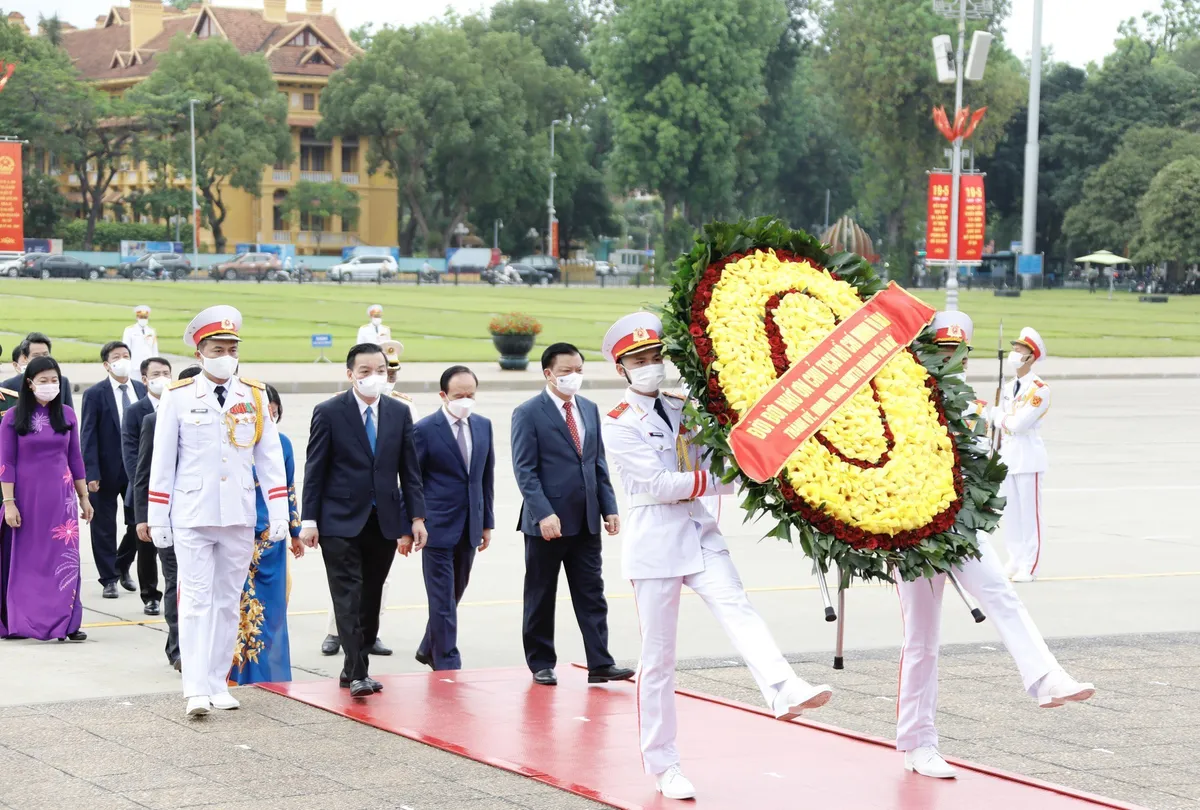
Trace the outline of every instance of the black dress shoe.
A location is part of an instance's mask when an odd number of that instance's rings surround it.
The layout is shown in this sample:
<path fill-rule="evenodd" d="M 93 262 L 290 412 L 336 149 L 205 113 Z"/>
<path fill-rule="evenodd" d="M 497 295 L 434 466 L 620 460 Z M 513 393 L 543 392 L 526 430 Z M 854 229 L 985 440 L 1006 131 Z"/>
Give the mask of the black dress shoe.
<path fill-rule="evenodd" d="M 350 686 L 350 692 L 352 697 L 363 697 L 371 695 L 375 693 L 375 689 L 372 681 L 368 678 L 353 681 Z"/>
<path fill-rule="evenodd" d="M 433 661 L 432 657 L 419 651 L 418 650 L 414 657 L 417 662 L 432 669 L 433 669 Z"/>
<path fill-rule="evenodd" d="M 633 677 L 635 673 L 634 669 L 622 668 L 613 665 L 589 670 L 588 683 L 601 683 L 627 680 Z"/>
<path fill-rule="evenodd" d="M 176 671 L 181 673 L 181 659 L 175 659 L 174 661 L 170 662 L 173 669 Z"/>
<path fill-rule="evenodd" d="M 533 681 L 539 685 L 554 686 L 558 683 L 556 675 L 552 667 L 535 672 L 533 675 Z"/>
<path fill-rule="evenodd" d="M 160 608 L 158 600 L 152 600 L 144 604 L 144 610 L 145 615 L 156 616 L 160 614 Z"/>
<path fill-rule="evenodd" d="M 67 638 L 68 640 L 76 642 L 81 642 L 86 640 L 88 636 L 86 632 L 82 630 L 79 630 L 75 632 L 68 635 Z"/>
<path fill-rule="evenodd" d="M 383 684 L 375 679 L 370 677 L 365 679 L 371 684 L 372 688 L 375 693 L 382 692 L 384 688 Z"/>
<path fill-rule="evenodd" d="M 108 583 L 103 586 L 103 598 L 108 599 L 114 599 L 118 598 L 118 593 L 116 583 Z"/>
<path fill-rule="evenodd" d="M 339 652 L 340 646 L 340 642 L 338 637 L 333 635 L 327 635 L 321 645 L 320 651 L 323 655 L 330 656 L 335 655 Z"/>
<path fill-rule="evenodd" d="M 122 573 L 119 580 L 122 587 L 127 591 L 134 592 L 138 590 L 137 586 L 128 571 Z"/>
<path fill-rule="evenodd" d="M 377 638 L 373 646 L 369 652 L 370 655 L 383 656 L 390 656 L 393 654 L 393 650 L 385 645 Z"/>

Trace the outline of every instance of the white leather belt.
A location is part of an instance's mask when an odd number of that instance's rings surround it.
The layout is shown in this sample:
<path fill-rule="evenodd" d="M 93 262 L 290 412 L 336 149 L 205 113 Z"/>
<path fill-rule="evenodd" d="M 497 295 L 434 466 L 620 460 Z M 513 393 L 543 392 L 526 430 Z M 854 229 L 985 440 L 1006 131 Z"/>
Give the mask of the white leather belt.
<path fill-rule="evenodd" d="M 665 502 L 659 500 L 649 493 L 639 493 L 630 496 L 630 507 L 638 507 L 664 505 L 662 506 L 690 503 L 690 500 L 684 500 Z"/>

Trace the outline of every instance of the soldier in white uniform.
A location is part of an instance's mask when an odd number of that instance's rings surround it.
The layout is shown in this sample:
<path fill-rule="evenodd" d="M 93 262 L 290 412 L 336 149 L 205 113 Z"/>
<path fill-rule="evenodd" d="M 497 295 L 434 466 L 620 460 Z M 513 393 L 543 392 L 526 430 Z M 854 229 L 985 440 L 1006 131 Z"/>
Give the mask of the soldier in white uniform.
<path fill-rule="evenodd" d="M 897 749 L 905 752 L 904 768 L 932 778 L 953 778 L 957 772 L 940 756 L 935 721 L 937 706 L 941 611 L 946 575 L 940 574 L 931 579 L 923 578 L 910 582 L 896 582 L 902 610 L 904 632 L 897 706 Z M 1018 668 L 1025 689 L 1046 709 L 1089 698 L 1095 693 L 1091 683 L 1078 683 L 1063 671 L 1004 574 L 997 555 L 986 538 L 980 537 L 982 559 L 965 561 L 955 574 L 961 586 L 979 602 L 990 624 L 994 625 Z M 935 338 L 948 360 L 962 343 L 970 343 L 974 324 L 963 312 L 939 312 L 934 320 Z M 977 401 L 970 408 L 977 413 L 986 412 L 987 404 Z M 981 437 L 983 453 L 989 449 L 985 438 Z"/>
<path fill-rule="evenodd" d="M 395 340 L 387 340 L 379 344 L 384 352 L 387 364 L 387 395 L 404 403 L 409 409 L 414 425 L 420 418 L 410 395 L 394 390 L 401 357 L 404 350 L 403 343 Z M 327 621 L 327 635 L 321 645 L 322 654 L 331 656 L 339 653 L 340 647 L 334 612 L 331 605 Z M 380 627 L 382 627 L 387 604 L 390 585 L 390 575 L 385 582 L 382 589 L 380 616 Z M 382 656 L 393 655 L 393 650 L 386 646 L 379 637 L 368 654 Z"/>
<path fill-rule="evenodd" d="M 380 304 L 373 304 L 368 307 L 367 311 L 369 322 L 358 329 L 356 344 L 370 343 L 379 344 L 391 340 L 391 329 L 382 323 L 382 313 L 383 309 Z"/>
<path fill-rule="evenodd" d="M 1044 341 L 1033 328 L 1024 327 L 1006 360 L 1006 367 L 1016 377 L 1004 383 L 999 406 L 990 410 L 990 421 L 998 442 L 1001 459 L 1009 469 L 1002 491 L 1007 499 L 1004 516 L 1005 538 L 1009 556 L 1006 572 L 1014 582 L 1030 582 L 1035 579 L 1042 552 L 1043 527 L 1042 478 L 1048 466 L 1045 446 L 1040 433 L 1042 421 L 1051 404 L 1050 388 L 1032 369 L 1047 355 Z"/>
<path fill-rule="evenodd" d="M 214 306 L 201 312 L 188 326 L 183 341 L 193 349 L 205 372 L 174 384 L 164 393 L 158 410 L 148 496 L 148 522 L 154 545 L 163 548 L 174 545 L 178 562 L 179 628 L 183 689 L 188 716 L 206 715 L 211 709 L 237 709 L 238 701 L 229 693 L 227 683 L 238 626 L 239 602 L 254 548 L 256 513 L 255 470 L 268 504 L 270 541 L 279 542 L 288 536 L 288 490 L 280 440 L 274 421 L 269 417 L 264 383 L 236 377 L 241 314 L 231 306 Z"/>
<path fill-rule="evenodd" d="M 633 583 L 642 639 L 637 685 L 641 747 L 645 771 L 656 777 L 656 789 L 669 799 L 693 798 L 695 787 L 681 772 L 676 740 L 675 675 L 678 614 L 682 587 L 687 585 L 705 601 L 749 667 L 769 707 L 781 720 L 791 720 L 804 709 L 823 706 L 832 695 L 829 686 L 813 686 L 798 677 L 781 653 L 763 620 L 750 603 L 713 514 L 698 500 L 708 495 L 733 492 L 733 484 L 723 484 L 711 472 L 701 447 L 692 444 L 693 433 L 683 425 L 684 397 L 659 391 L 665 376 L 659 318 L 641 311 L 620 319 L 605 335 L 603 353 L 629 382 L 624 398 L 603 420 L 602 433 L 608 459 L 618 472 L 629 502 L 629 516 L 623 529 L 622 571 Z"/>
<path fill-rule="evenodd" d="M 151 308 L 147 305 L 139 305 L 134 308 L 136 322 L 124 329 L 122 340 L 130 349 L 132 368 L 136 371 L 140 370 L 142 362 L 150 358 L 159 356 L 156 330 L 149 323 Z"/>

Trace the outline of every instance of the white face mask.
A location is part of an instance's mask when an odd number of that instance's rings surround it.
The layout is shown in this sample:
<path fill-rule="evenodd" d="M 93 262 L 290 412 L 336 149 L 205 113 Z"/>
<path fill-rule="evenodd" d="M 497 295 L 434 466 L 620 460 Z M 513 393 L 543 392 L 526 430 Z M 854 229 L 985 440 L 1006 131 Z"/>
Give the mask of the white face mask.
<path fill-rule="evenodd" d="M 218 357 L 212 357 L 202 356 L 202 367 L 212 378 L 223 381 L 231 378 L 237 369 L 238 361 L 236 357 L 229 355 L 223 355 Z"/>
<path fill-rule="evenodd" d="M 370 320 L 373 326 L 377 326 L 381 325 L 382 321 L 381 316 L 373 316 Z"/>
<path fill-rule="evenodd" d="M 60 395 L 60 385 L 56 383 L 49 383 L 45 384 L 38 384 L 33 386 L 34 395 L 38 401 L 44 404 L 51 402 Z"/>
<path fill-rule="evenodd" d="M 123 358 L 114 360 L 109 363 L 109 368 L 112 375 L 117 378 L 128 378 L 131 368 L 131 361 L 127 358 Z"/>
<path fill-rule="evenodd" d="M 137 320 L 138 325 L 143 327 L 148 325 L 148 317 L 138 317 Z"/>
<path fill-rule="evenodd" d="M 661 362 L 656 364 L 633 368 L 626 368 L 626 374 L 632 388 L 637 391 L 649 394 L 657 391 L 665 379 L 665 367 Z"/>
<path fill-rule="evenodd" d="M 160 377 L 148 379 L 147 386 L 150 393 L 156 397 L 160 397 L 166 386 L 166 378 Z"/>
<path fill-rule="evenodd" d="M 457 419 L 465 419 L 471 414 L 475 406 L 475 400 L 469 397 L 451 400 L 447 400 L 446 405 L 449 412 Z"/>
<path fill-rule="evenodd" d="M 356 379 L 355 384 L 357 390 L 364 398 L 373 399 L 382 395 L 386 390 L 387 382 L 386 375 L 371 375 L 364 378 Z"/>
<path fill-rule="evenodd" d="M 1007 355 L 1005 362 L 1007 369 L 1012 372 L 1017 372 L 1025 362 L 1025 356 L 1019 352 L 1013 351 Z"/>
<path fill-rule="evenodd" d="M 574 396 L 581 388 L 583 380 L 583 373 L 573 372 L 562 376 L 554 378 L 554 385 L 559 392 L 567 396 Z"/>

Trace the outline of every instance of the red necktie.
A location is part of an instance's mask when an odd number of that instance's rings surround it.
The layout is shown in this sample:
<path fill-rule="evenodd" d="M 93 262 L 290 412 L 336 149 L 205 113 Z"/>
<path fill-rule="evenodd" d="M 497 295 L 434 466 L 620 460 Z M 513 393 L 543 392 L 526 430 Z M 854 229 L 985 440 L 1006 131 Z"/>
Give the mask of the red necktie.
<path fill-rule="evenodd" d="M 578 427 L 572 413 L 572 401 L 566 401 L 563 405 L 567 427 L 573 441 L 578 454 L 582 457 L 582 450 Z"/>

